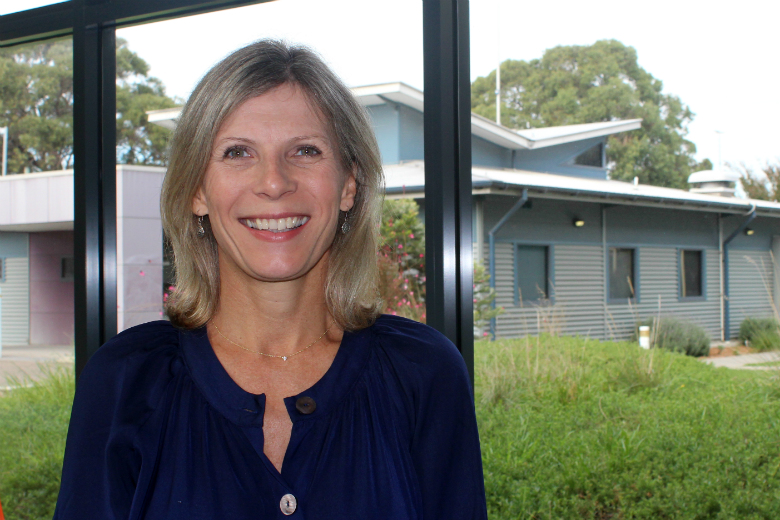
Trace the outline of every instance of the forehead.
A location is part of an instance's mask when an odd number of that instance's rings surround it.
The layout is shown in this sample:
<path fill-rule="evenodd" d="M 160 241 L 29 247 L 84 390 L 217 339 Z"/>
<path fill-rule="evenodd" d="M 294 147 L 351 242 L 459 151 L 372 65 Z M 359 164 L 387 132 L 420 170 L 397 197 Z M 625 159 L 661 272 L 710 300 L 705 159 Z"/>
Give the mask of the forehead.
<path fill-rule="evenodd" d="M 260 95 L 248 99 L 235 108 L 222 124 L 218 132 L 219 136 L 236 130 L 249 131 L 265 131 L 269 130 L 295 132 L 307 130 L 303 135 L 310 135 L 314 134 L 330 138 L 329 126 L 321 111 L 304 90 L 295 84 L 285 83 Z"/>

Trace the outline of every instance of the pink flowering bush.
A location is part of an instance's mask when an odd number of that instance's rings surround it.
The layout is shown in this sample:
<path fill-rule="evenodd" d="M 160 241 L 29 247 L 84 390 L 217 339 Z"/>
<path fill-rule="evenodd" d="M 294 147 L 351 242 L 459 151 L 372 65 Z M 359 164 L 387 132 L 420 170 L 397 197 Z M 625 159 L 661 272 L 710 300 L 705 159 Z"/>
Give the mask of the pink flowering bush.
<path fill-rule="evenodd" d="M 380 228 L 381 241 L 378 256 L 380 278 L 379 285 L 381 297 L 385 303 L 384 313 L 402 316 L 425 323 L 425 250 L 424 227 L 419 218 L 417 203 L 412 199 L 385 200 Z"/>

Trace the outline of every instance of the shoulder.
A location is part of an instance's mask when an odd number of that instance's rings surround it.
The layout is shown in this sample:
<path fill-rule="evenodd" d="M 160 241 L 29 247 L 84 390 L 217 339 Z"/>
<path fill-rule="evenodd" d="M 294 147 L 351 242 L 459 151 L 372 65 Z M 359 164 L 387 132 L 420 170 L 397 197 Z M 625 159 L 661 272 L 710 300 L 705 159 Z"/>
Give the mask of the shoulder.
<path fill-rule="evenodd" d="M 147 377 L 154 377 L 149 371 L 149 367 L 156 367 L 151 372 L 165 370 L 178 355 L 179 347 L 179 331 L 167 321 L 156 321 L 138 325 L 123 331 L 100 347 L 87 363 L 79 379 L 79 386 L 87 386 L 95 390 L 102 388 L 115 387 L 123 381 L 146 372 Z"/>
<path fill-rule="evenodd" d="M 127 359 L 153 355 L 161 350 L 165 350 L 178 345 L 179 331 L 167 321 L 154 321 L 132 327 L 121 332 L 101 346 L 91 358 L 87 365 L 94 364 L 109 364 L 126 361 Z"/>
<path fill-rule="evenodd" d="M 406 374 L 413 373 L 421 379 L 439 384 L 446 381 L 451 384 L 468 386 L 468 375 L 464 360 L 454 344 L 440 332 L 424 324 L 397 316 L 381 315 L 372 327 L 379 348 L 389 361 L 397 367 L 402 367 Z"/>

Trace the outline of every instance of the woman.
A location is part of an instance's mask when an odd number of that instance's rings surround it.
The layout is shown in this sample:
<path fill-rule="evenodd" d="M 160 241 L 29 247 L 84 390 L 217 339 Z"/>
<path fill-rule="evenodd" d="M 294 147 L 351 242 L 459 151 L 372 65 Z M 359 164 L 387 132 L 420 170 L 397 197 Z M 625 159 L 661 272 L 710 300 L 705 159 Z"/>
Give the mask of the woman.
<path fill-rule="evenodd" d="M 310 50 L 262 40 L 227 57 L 203 78 L 182 112 L 174 137 L 162 197 L 163 226 L 175 253 L 177 288 L 167 306 L 170 321 L 144 324 L 119 334 L 94 354 L 80 378 L 72 414 L 56 518 L 211 519 L 224 518 L 413 519 L 486 517 L 478 437 L 466 369 L 455 347 L 439 333 L 416 322 L 379 314 L 376 287 L 376 233 L 381 201 L 382 176 L 380 158 L 368 118 L 347 89 Z"/>

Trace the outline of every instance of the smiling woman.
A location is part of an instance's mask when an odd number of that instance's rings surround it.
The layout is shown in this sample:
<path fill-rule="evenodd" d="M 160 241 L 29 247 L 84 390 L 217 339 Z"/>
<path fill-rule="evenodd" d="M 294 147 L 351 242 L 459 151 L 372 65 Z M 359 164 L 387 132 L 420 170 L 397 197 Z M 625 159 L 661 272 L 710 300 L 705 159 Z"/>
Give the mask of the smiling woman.
<path fill-rule="evenodd" d="M 89 362 L 80 379 L 72 415 L 56 518 L 242 518 L 403 519 L 486 518 L 480 451 L 467 370 L 459 353 L 445 337 L 425 325 L 396 317 L 378 315 L 376 257 L 382 173 L 378 150 L 367 115 L 351 94 L 312 51 L 272 41 L 262 41 L 235 52 L 206 75 L 183 110 L 174 138 L 162 198 L 163 225 L 174 252 L 178 287 L 169 300 L 170 322 L 149 323 L 127 330 L 106 344 Z"/>

